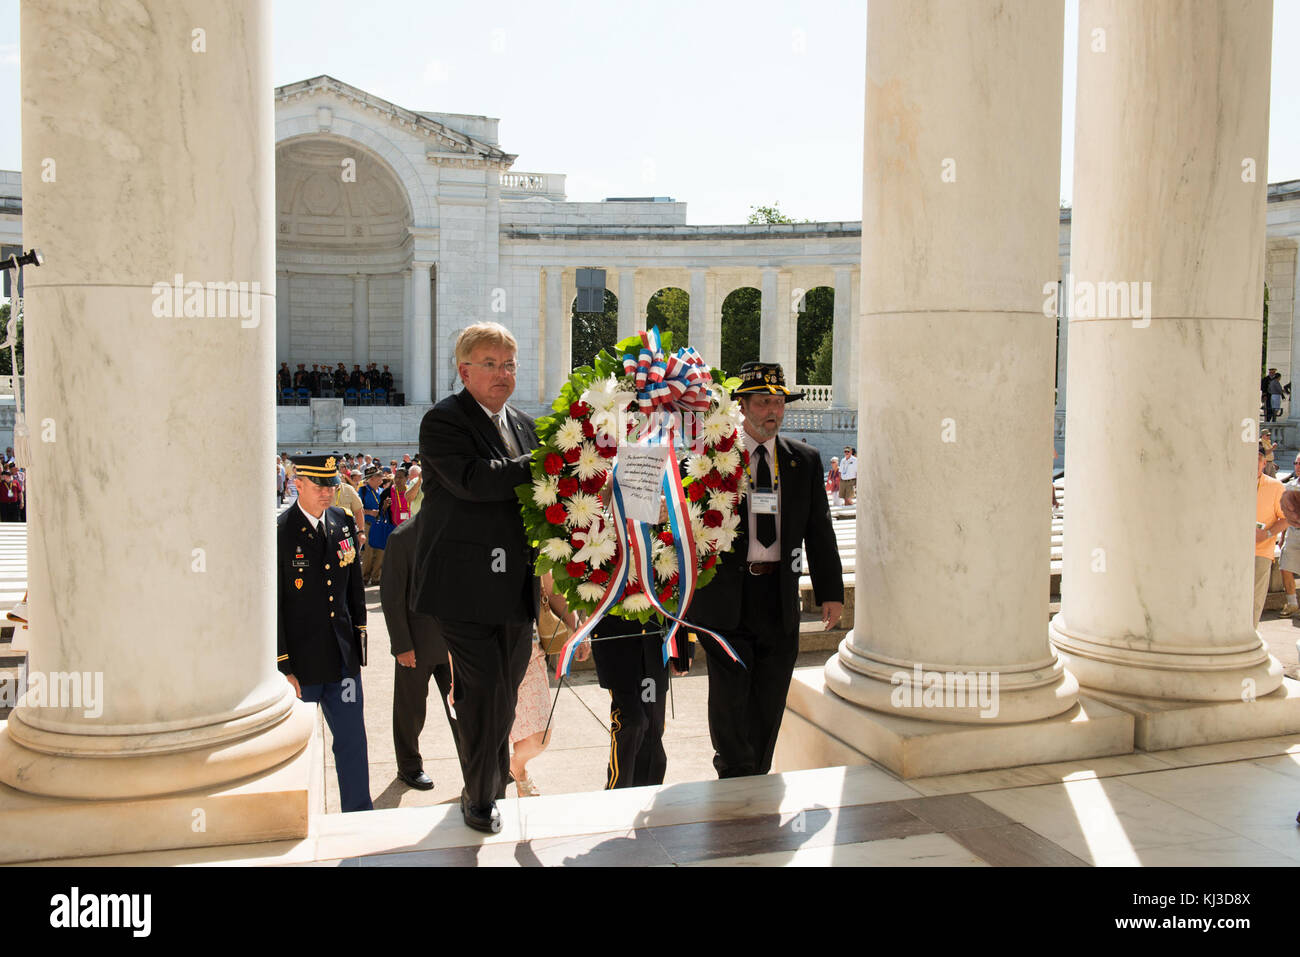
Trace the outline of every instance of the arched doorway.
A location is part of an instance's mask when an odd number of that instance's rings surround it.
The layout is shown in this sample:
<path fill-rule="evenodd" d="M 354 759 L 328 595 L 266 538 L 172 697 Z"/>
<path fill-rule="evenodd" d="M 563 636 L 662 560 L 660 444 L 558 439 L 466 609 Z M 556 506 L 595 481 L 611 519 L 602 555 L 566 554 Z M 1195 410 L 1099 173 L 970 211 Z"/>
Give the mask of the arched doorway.
<path fill-rule="evenodd" d="M 818 286 L 807 290 L 797 305 L 795 383 L 813 385 L 829 385 L 833 382 L 832 363 L 834 304 L 834 288 L 827 286 Z"/>
<path fill-rule="evenodd" d="M 611 290 L 604 289 L 603 312 L 591 313 L 578 312 L 576 297 L 571 307 L 571 368 L 575 370 L 592 363 L 596 355 L 604 348 L 614 355 L 618 336 L 618 298 Z"/>
<path fill-rule="evenodd" d="M 662 287 L 651 296 L 647 305 L 645 329 L 658 326 L 661 332 L 671 331 L 673 348 L 676 349 L 689 344 L 689 323 L 690 297 L 687 291 L 678 287 Z"/>
<path fill-rule="evenodd" d="M 760 355 L 761 308 L 761 292 L 758 288 L 747 286 L 735 289 L 724 298 L 721 310 L 721 330 L 720 369 L 734 376 L 745 362 L 759 361 Z"/>

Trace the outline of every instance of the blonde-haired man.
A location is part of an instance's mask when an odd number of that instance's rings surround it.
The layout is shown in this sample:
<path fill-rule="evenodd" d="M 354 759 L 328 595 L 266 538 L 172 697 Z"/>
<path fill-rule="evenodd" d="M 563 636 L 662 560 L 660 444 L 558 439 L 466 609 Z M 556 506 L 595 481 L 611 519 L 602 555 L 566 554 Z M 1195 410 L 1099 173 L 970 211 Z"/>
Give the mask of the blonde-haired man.
<path fill-rule="evenodd" d="M 424 416 L 420 430 L 419 459 L 424 470 L 421 525 L 416 543 L 410 605 L 415 612 L 433 617 L 451 655 L 453 689 L 465 783 L 460 806 L 467 826 L 492 833 L 502 828 L 496 801 L 504 797 L 509 765 L 509 736 L 515 715 L 516 691 L 528 665 L 539 598 L 533 553 L 525 537 L 515 487 L 530 481 L 529 456 L 538 444 L 533 419 L 507 404 L 517 381 L 517 342 L 508 329 L 494 322 L 466 327 L 456 345 L 457 369 L 465 389 L 441 400 Z"/>

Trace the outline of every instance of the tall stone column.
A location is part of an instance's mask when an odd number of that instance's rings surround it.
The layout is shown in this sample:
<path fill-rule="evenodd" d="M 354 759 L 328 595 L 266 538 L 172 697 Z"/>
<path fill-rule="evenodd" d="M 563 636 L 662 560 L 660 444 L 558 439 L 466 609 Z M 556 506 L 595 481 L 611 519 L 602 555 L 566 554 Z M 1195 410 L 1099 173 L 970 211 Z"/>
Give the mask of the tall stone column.
<path fill-rule="evenodd" d="M 290 289 L 291 275 L 287 272 L 281 272 L 276 275 L 276 358 L 277 367 L 282 362 L 288 362 L 291 369 L 296 368 L 292 351 L 290 308 Z"/>
<path fill-rule="evenodd" d="M 545 382 L 544 395 L 548 404 L 558 393 L 569 372 L 571 348 L 571 340 L 563 308 L 562 267 L 546 267 L 546 310 L 544 362 L 545 366 Z"/>
<path fill-rule="evenodd" d="M 369 320 L 368 277 L 363 274 L 353 275 L 353 361 L 360 364 L 364 371 L 369 361 Z"/>
<path fill-rule="evenodd" d="M 852 349 L 853 318 L 852 313 L 852 268 L 847 266 L 834 268 L 833 352 L 832 361 L 832 408 L 856 408 L 856 398 L 850 385 L 851 369 L 855 359 Z"/>
<path fill-rule="evenodd" d="M 777 351 L 775 359 L 763 361 L 775 361 L 781 363 L 787 376 L 787 381 L 792 385 L 798 381 L 797 351 L 799 310 L 800 303 L 793 298 L 793 278 L 790 270 L 778 270 L 776 292 L 777 314 L 779 318 L 777 328 Z"/>
<path fill-rule="evenodd" d="M 31 794 L 78 799 L 138 799 L 192 790 L 183 805 L 212 810 L 213 791 L 278 765 L 302 751 L 310 736 L 314 710 L 300 703 L 276 666 L 276 555 L 271 465 L 274 450 L 275 242 L 270 4 L 254 1 L 142 0 L 130 5 L 53 0 L 21 5 L 23 169 L 36 171 L 53 159 L 58 180 L 24 176 L 24 240 L 44 250 L 46 265 L 27 272 L 27 413 L 34 424 L 29 492 L 30 672 L 79 674 L 82 700 L 30 692 L 0 735 L 0 781 Z M 82 852 L 219 842 L 242 827 L 286 833 L 259 820 L 252 796 L 233 819 L 210 813 L 203 828 L 159 812 L 134 819 L 122 800 L 96 806 L 98 829 L 68 812 L 31 855 L 77 840 Z M 0 855 L 7 855 L 43 825 L 49 803 L 28 801 L 23 823 L 0 823 Z M 154 480 L 147 495 L 136 494 L 125 462 L 149 462 Z M 218 485 L 245 490 L 237 508 L 212 493 Z M 102 694 L 88 707 L 87 686 L 102 681 Z M 305 781 L 297 825 L 305 835 Z M 198 28 L 208 53 L 195 52 Z"/>
<path fill-rule="evenodd" d="M 432 314 L 431 263 L 413 262 L 411 269 L 411 301 L 412 305 L 411 342 L 412 363 L 410 388 L 407 398 L 408 404 L 426 404 L 432 402 L 433 376 L 433 323 Z"/>
<path fill-rule="evenodd" d="M 691 268 L 690 273 L 689 306 L 689 338 L 706 360 L 714 363 L 718 361 L 716 349 L 711 348 L 709 306 L 707 290 L 707 270 L 703 268 Z"/>
<path fill-rule="evenodd" d="M 618 311 L 617 333 L 619 341 L 637 333 L 636 297 L 636 269 L 632 267 L 622 267 L 619 272 Z"/>
<path fill-rule="evenodd" d="M 1063 606 L 1051 625 L 1052 640 L 1084 687 L 1146 698 L 1237 702 L 1238 716 L 1187 718 L 1164 705 L 1136 706 L 1140 746 L 1163 747 L 1246 736 L 1240 723 L 1269 714 L 1265 699 L 1282 684 L 1282 670 L 1252 626 L 1252 599 L 1258 391 L 1264 257 L 1272 2 L 1268 1 L 1132 4 L 1119 0 L 1081 0 L 1072 267 L 1075 288 L 1071 310 Z M 1090 52 L 1091 36 L 1104 37 L 1105 53 Z M 1133 130 L 1141 130 L 1142 153 L 1134 157 Z"/>
<path fill-rule="evenodd" d="M 414 402 L 412 388 L 414 378 L 415 356 L 413 345 L 414 326 L 413 289 L 411 278 L 411 270 L 407 268 L 400 273 L 404 290 L 402 323 L 403 333 L 402 373 L 401 384 L 407 405 Z"/>
<path fill-rule="evenodd" d="M 766 266 L 761 269 L 760 331 L 759 362 L 780 362 L 780 324 L 786 314 L 786 310 L 782 308 L 778 295 L 778 268 Z"/>
<path fill-rule="evenodd" d="M 1046 640 L 1049 583 L 1047 494 L 1054 324 L 1043 312 L 1043 283 L 1056 281 L 1063 11 L 1061 0 L 874 0 L 868 7 L 865 164 L 862 251 L 864 321 L 859 366 L 869 403 L 860 408 L 855 627 L 825 668 L 826 685 L 840 697 L 894 716 L 996 725 L 1045 719 L 1074 708 L 1078 687 Z M 995 706 L 976 705 L 975 692 L 957 697 L 967 675 L 990 686 Z M 935 494 L 935 469 L 945 476 L 943 494 Z M 938 681 L 938 695 L 922 693 Z"/>

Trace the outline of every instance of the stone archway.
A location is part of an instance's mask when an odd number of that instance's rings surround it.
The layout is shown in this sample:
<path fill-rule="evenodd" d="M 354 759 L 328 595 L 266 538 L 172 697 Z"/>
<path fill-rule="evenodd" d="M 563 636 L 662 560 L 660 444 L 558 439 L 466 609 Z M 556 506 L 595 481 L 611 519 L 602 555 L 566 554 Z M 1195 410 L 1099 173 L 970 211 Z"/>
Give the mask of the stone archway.
<path fill-rule="evenodd" d="M 662 331 L 671 331 L 674 350 L 690 343 L 690 294 L 686 290 L 676 286 L 663 286 L 649 298 L 646 309 L 645 328 L 656 326 Z"/>
<path fill-rule="evenodd" d="M 761 308 L 761 290 L 752 286 L 743 286 L 733 290 L 724 298 L 721 309 L 721 329 L 720 368 L 734 376 L 745 362 L 758 361 L 760 352 Z"/>

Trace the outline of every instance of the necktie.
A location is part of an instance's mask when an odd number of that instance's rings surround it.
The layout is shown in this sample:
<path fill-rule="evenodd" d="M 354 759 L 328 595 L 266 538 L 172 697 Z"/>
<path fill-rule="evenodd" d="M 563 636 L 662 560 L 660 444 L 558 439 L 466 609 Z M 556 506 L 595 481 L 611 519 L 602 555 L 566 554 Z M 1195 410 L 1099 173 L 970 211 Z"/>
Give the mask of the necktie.
<path fill-rule="evenodd" d="M 776 541 L 777 536 L 775 515 L 759 513 L 755 516 L 757 540 L 765 547 L 771 547 Z M 756 475 L 756 486 L 761 489 L 768 490 L 772 489 L 772 475 L 767 460 L 767 449 L 761 444 L 755 447 L 755 455 L 757 459 Z"/>
<path fill-rule="evenodd" d="M 506 450 L 509 455 L 513 456 L 516 454 L 514 445 L 510 437 L 504 421 L 504 417 L 503 413 L 497 413 L 493 418 Z"/>

